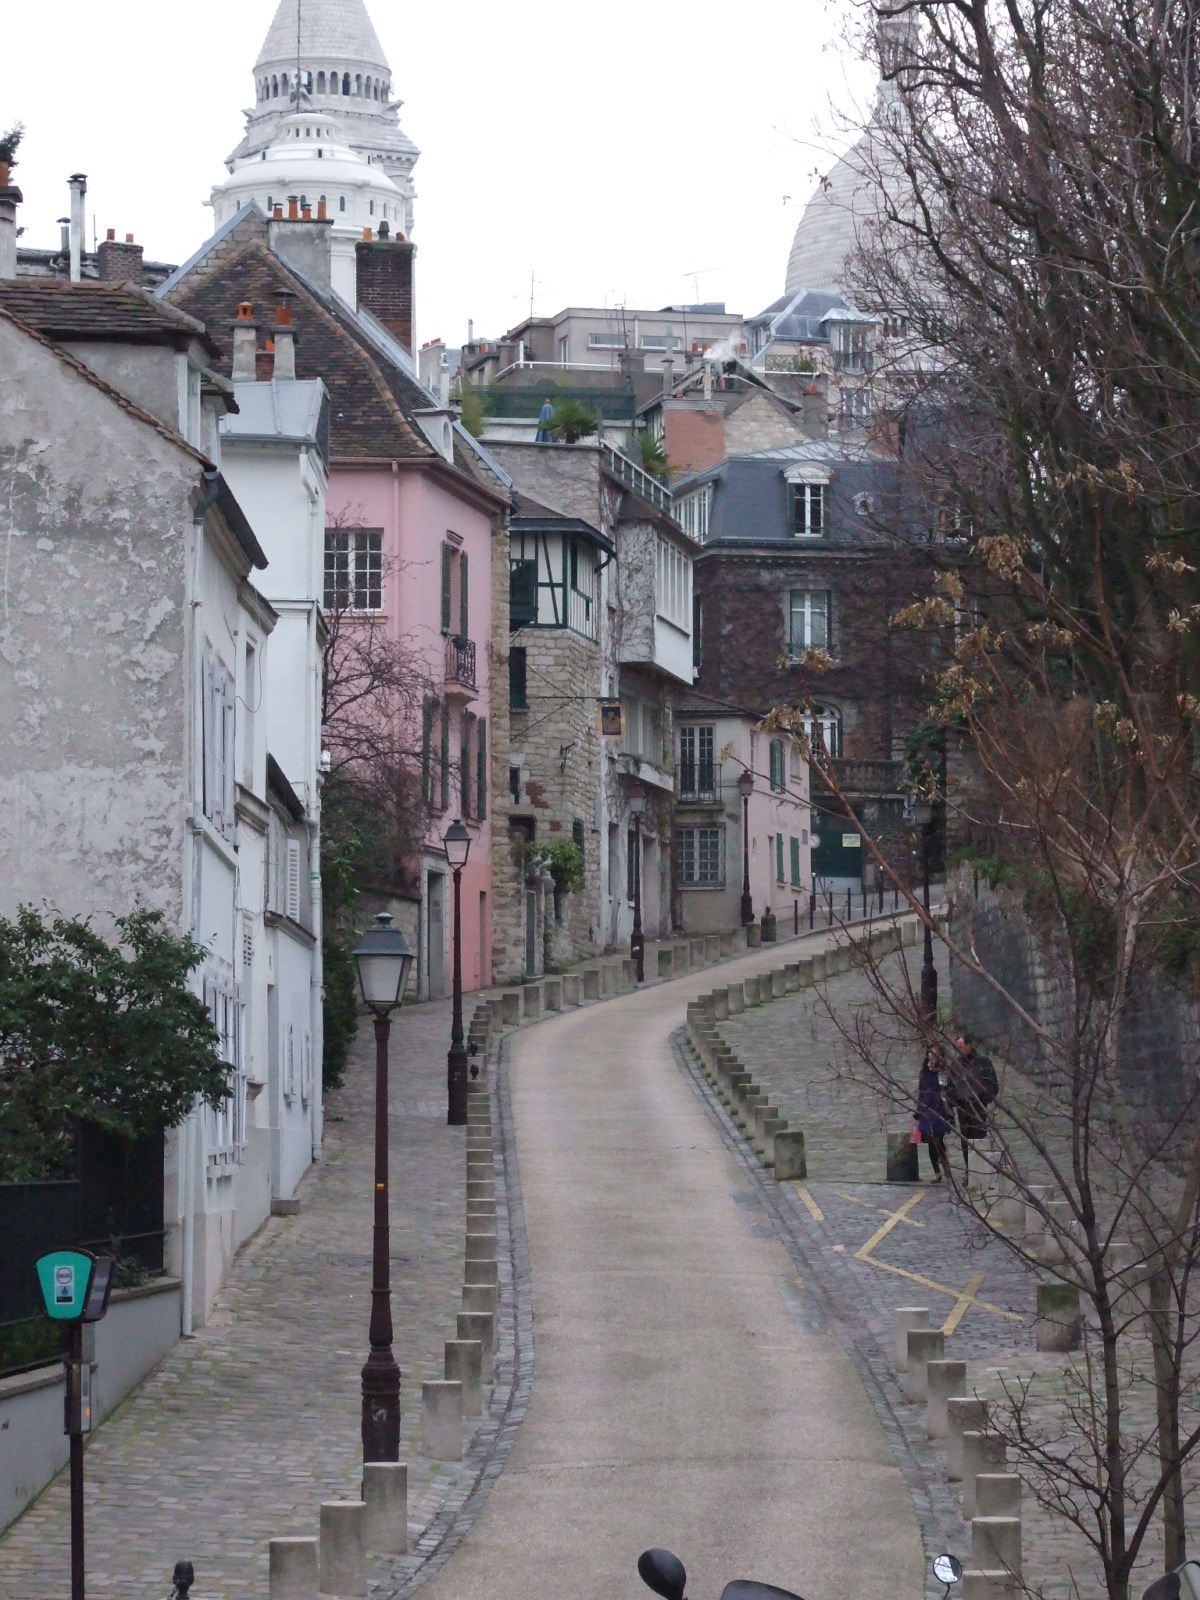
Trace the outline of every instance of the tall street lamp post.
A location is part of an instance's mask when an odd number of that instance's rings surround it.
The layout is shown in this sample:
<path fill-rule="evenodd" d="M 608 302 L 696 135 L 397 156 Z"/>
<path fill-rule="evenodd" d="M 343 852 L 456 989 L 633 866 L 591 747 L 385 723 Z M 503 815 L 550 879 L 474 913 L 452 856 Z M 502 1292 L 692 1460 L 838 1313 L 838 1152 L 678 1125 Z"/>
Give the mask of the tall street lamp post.
<path fill-rule="evenodd" d="M 749 800 L 754 788 L 753 774 L 748 769 L 744 769 L 737 779 L 737 787 L 743 803 L 743 880 L 741 902 L 741 924 L 748 927 L 754 920 L 753 905 L 750 887 L 748 811 Z"/>
<path fill-rule="evenodd" d="M 444 850 L 453 874 L 453 946 L 452 1023 L 451 1042 L 447 1061 L 448 1125 L 465 1126 L 468 1120 L 468 1058 L 464 1043 L 462 1012 L 461 929 L 461 875 L 468 858 L 471 841 L 468 831 L 460 820 L 456 819 L 449 827 L 443 839 Z"/>
<path fill-rule="evenodd" d="M 936 1019 L 938 1003 L 938 978 L 934 961 L 932 935 L 930 920 L 930 831 L 933 814 L 933 805 L 926 801 L 916 803 L 913 808 L 913 818 L 921 837 L 922 883 L 923 905 L 925 915 L 923 960 L 921 978 L 921 1008 L 923 1016 L 930 1021 Z"/>
<path fill-rule="evenodd" d="M 629 807 L 634 823 L 635 836 L 634 841 L 633 880 L 634 892 L 633 926 L 631 938 L 631 956 L 635 963 L 637 983 L 644 982 L 644 935 L 642 925 L 641 896 L 641 825 L 646 803 L 645 790 L 636 783 L 629 790 Z"/>
<path fill-rule="evenodd" d="M 392 1352 L 388 1170 L 388 1054 L 391 1012 L 401 1005 L 413 959 L 403 935 L 388 913 L 380 913 L 354 951 L 363 1001 L 373 1013 L 376 1046 L 375 1158 L 371 1309 L 369 1332 L 370 1352 L 361 1374 L 362 1419 L 361 1430 L 364 1462 L 394 1462 L 399 1460 L 400 1402 L 400 1372 Z"/>

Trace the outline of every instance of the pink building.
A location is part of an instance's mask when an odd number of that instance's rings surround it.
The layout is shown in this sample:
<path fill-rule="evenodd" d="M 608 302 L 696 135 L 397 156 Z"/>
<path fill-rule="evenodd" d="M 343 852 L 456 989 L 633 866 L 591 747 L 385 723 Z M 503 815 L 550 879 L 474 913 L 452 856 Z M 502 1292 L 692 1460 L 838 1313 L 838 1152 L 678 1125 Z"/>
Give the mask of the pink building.
<path fill-rule="evenodd" d="M 413 246 L 401 238 L 365 238 L 357 246 L 357 309 L 332 291 L 330 274 L 330 224 L 322 219 L 267 219 L 252 205 L 231 218 L 157 293 L 208 324 L 222 344 L 231 339 L 233 375 L 322 378 L 329 393 L 329 480 L 326 503 L 325 606 L 343 629 L 379 629 L 409 656 L 407 709 L 394 730 L 410 767 L 412 812 L 424 841 L 398 882 L 381 885 L 382 897 L 420 953 L 415 992 L 423 999 L 449 992 L 452 956 L 452 879 L 441 842 L 449 823 L 461 816 L 473 840 L 462 880 L 462 974 L 466 990 L 491 983 L 493 753 L 490 674 L 494 559 L 504 587 L 499 613 L 507 631 L 507 479 L 417 379 L 411 355 Z M 507 780 L 507 748 L 499 752 L 501 783 Z"/>

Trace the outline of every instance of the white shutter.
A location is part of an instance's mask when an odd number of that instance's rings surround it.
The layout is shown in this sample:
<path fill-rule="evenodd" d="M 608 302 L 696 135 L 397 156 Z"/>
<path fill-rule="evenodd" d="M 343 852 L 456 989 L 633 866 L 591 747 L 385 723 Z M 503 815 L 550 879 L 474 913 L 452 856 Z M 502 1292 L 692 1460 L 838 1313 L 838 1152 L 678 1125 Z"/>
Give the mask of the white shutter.
<path fill-rule="evenodd" d="M 309 1032 L 305 1030 L 303 1034 L 302 1045 L 302 1067 L 301 1090 L 302 1102 L 306 1107 L 309 1103 L 312 1092 L 313 1067 L 312 1058 L 312 1044 Z"/>
<path fill-rule="evenodd" d="M 235 821 L 235 732 L 236 696 L 234 683 L 230 677 L 225 676 L 222 683 L 223 717 L 223 751 L 224 781 L 222 795 L 224 830 L 228 838 L 233 836 Z"/>
<path fill-rule="evenodd" d="M 298 841 L 288 838 L 287 846 L 286 914 L 291 920 L 299 921 L 300 915 L 300 845 Z"/>
<path fill-rule="evenodd" d="M 215 801 L 216 764 L 215 759 L 216 731 L 213 725 L 214 706 L 213 699 L 213 663 L 211 653 L 206 647 L 201 666 L 201 757 L 202 813 L 210 818 L 214 815 Z"/>
<path fill-rule="evenodd" d="M 283 1085 L 285 1098 L 290 1101 L 295 1097 L 295 1049 L 294 1028 L 292 1023 L 288 1022 L 285 1026 L 285 1042 L 284 1079 Z"/>

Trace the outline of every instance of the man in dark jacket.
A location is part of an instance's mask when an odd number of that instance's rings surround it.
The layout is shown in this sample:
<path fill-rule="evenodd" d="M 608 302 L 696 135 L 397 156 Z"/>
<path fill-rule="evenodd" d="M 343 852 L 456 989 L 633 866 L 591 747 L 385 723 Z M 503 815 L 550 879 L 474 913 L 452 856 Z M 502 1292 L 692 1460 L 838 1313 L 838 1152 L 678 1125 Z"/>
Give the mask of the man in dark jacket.
<path fill-rule="evenodd" d="M 970 1142 L 986 1137 L 988 1129 L 988 1111 L 998 1096 L 998 1080 L 995 1068 L 990 1058 L 977 1052 L 969 1036 L 963 1031 L 955 1040 L 957 1059 L 952 1066 L 951 1099 L 957 1113 L 965 1170 L 969 1165 Z"/>

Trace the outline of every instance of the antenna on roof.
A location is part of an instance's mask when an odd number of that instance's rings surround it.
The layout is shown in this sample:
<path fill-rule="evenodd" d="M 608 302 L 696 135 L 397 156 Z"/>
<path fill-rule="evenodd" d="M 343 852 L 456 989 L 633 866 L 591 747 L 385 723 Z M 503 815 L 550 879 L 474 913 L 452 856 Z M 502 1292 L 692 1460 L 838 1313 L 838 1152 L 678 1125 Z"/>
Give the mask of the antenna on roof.
<path fill-rule="evenodd" d="M 302 0 L 297 0 L 296 64 L 294 97 L 297 112 L 300 108 L 301 80 L 301 22 Z"/>

